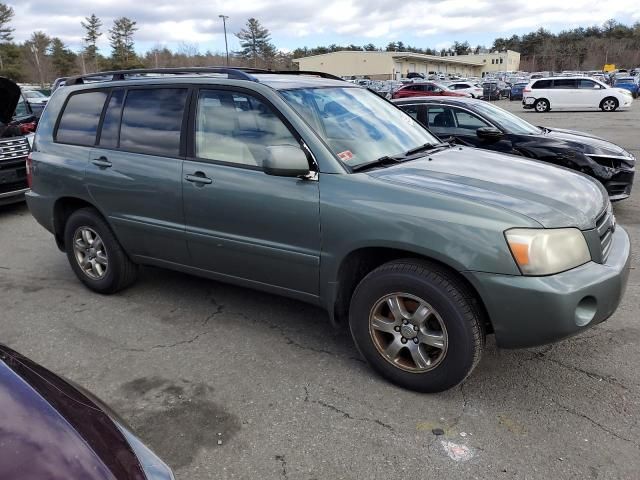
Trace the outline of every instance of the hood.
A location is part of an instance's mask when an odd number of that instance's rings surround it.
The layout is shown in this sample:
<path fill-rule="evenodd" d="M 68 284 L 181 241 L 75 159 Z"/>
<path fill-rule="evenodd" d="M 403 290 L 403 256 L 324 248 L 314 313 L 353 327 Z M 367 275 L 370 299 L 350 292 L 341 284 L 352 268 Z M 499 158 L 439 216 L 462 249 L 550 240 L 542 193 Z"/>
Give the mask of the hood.
<path fill-rule="evenodd" d="M 95 403 L 63 379 L 8 348 L 0 345 L 0 442 L 3 447 L 0 451 L 0 478 L 15 478 L 15 472 L 19 471 L 22 478 L 64 478 L 68 480 L 145 480 L 145 475 L 131 447 L 112 419 Z"/>
<path fill-rule="evenodd" d="M 402 184 L 455 196 L 503 208 L 526 216 L 547 228 L 577 227 L 583 229 L 595 228 L 595 219 L 606 207 L 609 200 L 603 187 L 596 181 L 585 175 L 541 162 L 479 149 L 464 147 L 455 147 L 418 159 L 368 173 L 380 180 Z"/>
<path fill-rule="evenodd" d="M 546 128 L 547 136 L 566 144 L 568 147 L 586 154 L 620 156 L 632 158 L 631 154 L 619 146 L 601 138 L 581 132 L 556 128 L 550 129 Z"/>
<path fill-rule="evenodd" d="M 4 77 L 0 77 L 0 122 L 7 124 L 11 122 L 17 106 L 21 93 L 20 89 L 16 83 Z"/>

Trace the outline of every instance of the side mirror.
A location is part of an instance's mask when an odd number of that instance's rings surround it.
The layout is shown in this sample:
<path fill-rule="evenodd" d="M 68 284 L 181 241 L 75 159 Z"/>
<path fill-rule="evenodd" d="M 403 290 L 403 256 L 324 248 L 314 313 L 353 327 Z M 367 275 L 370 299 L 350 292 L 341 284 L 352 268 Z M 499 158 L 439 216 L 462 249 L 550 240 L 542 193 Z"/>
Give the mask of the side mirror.
<path fill-rule="evenodd" d="M 297 177 L 307 175 L 310 170 L 308 160 L 306 154 L 299 146 L 287 145 L 280 145 L 267 147 L 267 157 L 263 164 L 263 169 L 266 174 L 275 176 L 290 177 Z"/>
<path fill-rule="evenodd" d="M 487 140 L 491 140 L 495 141 L 503 137 L 504 133 L 499 129 L 495 127 L 481 127 L 476 130 L 476 134 L 480 139 Z"/>

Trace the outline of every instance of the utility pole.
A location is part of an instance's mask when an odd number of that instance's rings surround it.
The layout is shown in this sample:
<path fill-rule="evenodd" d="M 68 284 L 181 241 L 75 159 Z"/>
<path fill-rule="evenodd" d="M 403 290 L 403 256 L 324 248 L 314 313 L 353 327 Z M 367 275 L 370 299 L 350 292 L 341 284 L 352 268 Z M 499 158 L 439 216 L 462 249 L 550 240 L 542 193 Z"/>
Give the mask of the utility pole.
<path fill-rule="evenodd" d="M 229 56 L 227 38 L 226 25 L 226 21 L 229 17 L 230 16 L 223 15 L 219 15 L 219 18 L 222 18 L 223 22 L 224 35 L 225 39 L 226 60 L 226 65 L 229 66 Z"/>

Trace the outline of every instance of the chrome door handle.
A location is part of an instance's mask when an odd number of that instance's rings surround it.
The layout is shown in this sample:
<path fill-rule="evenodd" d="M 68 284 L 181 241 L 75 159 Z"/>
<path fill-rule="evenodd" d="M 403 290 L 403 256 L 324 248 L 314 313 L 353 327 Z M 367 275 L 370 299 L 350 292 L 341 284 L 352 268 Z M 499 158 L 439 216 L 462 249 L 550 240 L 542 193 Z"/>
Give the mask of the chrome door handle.
<path fill-rule="evenodd" d="M 193 174 L 189 174 L 185 176 L 185 180 L 193 183 L 204 184 L 210 184 L 214 181 L 210 178 L 205 176 L 203 172 L 197 172 Z"/>
<path fill-rule="evenodd" d="M 97 166 L 101 168 L 108 168 L 112 167 L 112 162 L 109 161 L 106 157 L 102 156 L 100 157 L 92 160 L 92 163 Z"/>

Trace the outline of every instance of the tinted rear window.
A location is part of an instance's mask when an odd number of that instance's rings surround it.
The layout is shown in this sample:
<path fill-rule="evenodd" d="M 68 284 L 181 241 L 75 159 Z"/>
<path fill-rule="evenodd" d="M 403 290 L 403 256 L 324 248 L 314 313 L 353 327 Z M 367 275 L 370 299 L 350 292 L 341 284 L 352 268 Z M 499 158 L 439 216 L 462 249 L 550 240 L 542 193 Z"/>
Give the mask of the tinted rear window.
<path fill-rule="evenodd" d="M 577 88 L 578 81 L 575 79 L 556 79 L 555 81 L 554 79 L 554 84 L 553 88 L 558 89 L 573 89 Z"/>
<path fill-rule="evenodd" d="M 74 94 L 69 98 L 62 114 L 56 135 L 56 141 L 66 143 L 89 146 L 93 146 L 95 143 L 96 134 L 100 118 L 107 95 L 105 91 L 96 91 L 84 93 Z"/>
<path fill-rule="evenodd" d="M 165 156 L 178 156 L 180 148 L 181 128 L 187 95 L 187 89 L 168 88 L 164 89 L 142 89 L 130 90 L 127 95 L 123 109 L 120 136 L 120 148 L 126 150 L 134 152 Z"/>
<path fill-rule="evenodd" d="M 546 89 L 551 88 L 552 82 L 551 80 L 537 80 L 532 86 L 533 89 Z"/>

